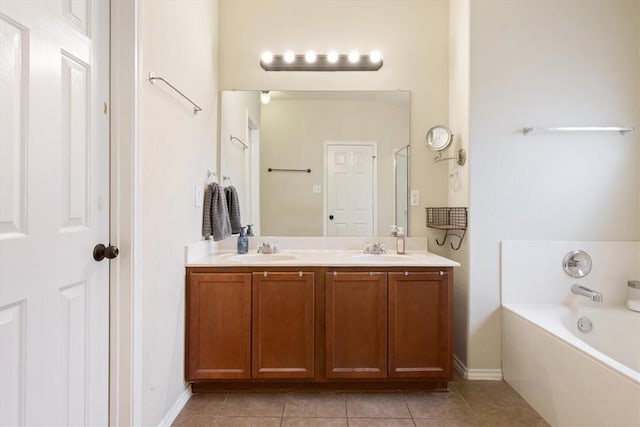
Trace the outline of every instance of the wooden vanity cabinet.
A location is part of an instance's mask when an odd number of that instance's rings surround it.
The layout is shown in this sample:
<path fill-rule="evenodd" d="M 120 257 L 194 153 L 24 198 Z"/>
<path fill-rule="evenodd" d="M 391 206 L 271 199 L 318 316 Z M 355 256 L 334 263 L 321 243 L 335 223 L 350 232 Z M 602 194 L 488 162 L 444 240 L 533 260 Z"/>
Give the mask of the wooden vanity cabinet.
<path fill-rule="evenodd" d="M 276 273 L 253 273 L 253 311 L 252 340 L 253 346 L 252 378 L 314 378 L 314 328 L 315 300 L 314 273 L 306 272 L 278 272 Z"/>
<path fill-rule="evenodd" d="M 388 373 L 390 378 L 440 378 L 449 376 L 452 372 L 451 349 L 451 325 L 450 314 L 452 310 L 452 300 L 449 290 L 449 274 L 443 270 L 432 272 L 388 272 L 388 312 L 389 334 L 388 348 L 389 366 Z"/>
<path fill-rule="evenodd" d="M 189 381 L 220 379 L 234 379 L 249 378 L 251 374 L 251 283 L 252 277 L 250 273 L 190 273 L 187 283 L 186 362 L 186 376 Z"/>
<path fill-rule="evenodd" d="M 187 282 L 187 362 L 186 375 L 188 381 L 223 379 L 272 378 L 285 379 L 314 377 L 314 325 L 315 301 L 314 272 L 279 272 L 273 273 L 255 272 L 251 273 L 190 273 Z"/>
<path fill-rule="evenodd" d="M 309 267 L 302 270 L 292 267 L 226 267 L 188 267 L 186 293 L 186 377 L 195 392 L 228 390 L 287 389 L 327 390 L 446 389 L 448 381 L 453 380 L 452 307 L 453 268 L 449 267 L 335 267 Z"/>
<path fill-rule="evenodd" d="M 387 378 L 387 272 L 342 272 L 338 273 L 328 272 L 326 276 L 326 378 Z"/>

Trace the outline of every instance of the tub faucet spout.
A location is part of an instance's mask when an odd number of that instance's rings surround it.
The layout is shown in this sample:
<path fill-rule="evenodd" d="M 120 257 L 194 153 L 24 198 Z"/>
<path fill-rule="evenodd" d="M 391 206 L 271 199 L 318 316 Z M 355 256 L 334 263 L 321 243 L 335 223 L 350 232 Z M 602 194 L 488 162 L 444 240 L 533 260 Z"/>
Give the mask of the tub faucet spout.
<path fill-rule="evenodd" d="M 584 296 L 590 298 L 593 302 L 603 303 L 603 297 L 601 293 L 593 290 L 581 285 L 577 284 L 572 284 L 571 290 L 574 294 Z"/>

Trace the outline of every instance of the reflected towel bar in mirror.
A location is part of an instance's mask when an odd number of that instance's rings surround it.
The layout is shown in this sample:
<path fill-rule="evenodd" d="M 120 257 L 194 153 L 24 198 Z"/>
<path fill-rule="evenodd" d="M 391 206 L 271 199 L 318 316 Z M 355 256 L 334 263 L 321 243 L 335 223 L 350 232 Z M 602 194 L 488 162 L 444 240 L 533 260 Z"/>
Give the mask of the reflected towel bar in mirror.
<path fill-rule="evenodd" d="M 268 172 L 302 172 L 311 173 L 311 169 L 286 169 L 272 168 L 268 168 Z"/>
<path fill-rule="evenodd" d="M 237 137 L 232 135 L 230 135 L 230 141 L 236 141 L 242 145 L 245 150 L 249 148 L 249 147 L 247 144 Z"/>

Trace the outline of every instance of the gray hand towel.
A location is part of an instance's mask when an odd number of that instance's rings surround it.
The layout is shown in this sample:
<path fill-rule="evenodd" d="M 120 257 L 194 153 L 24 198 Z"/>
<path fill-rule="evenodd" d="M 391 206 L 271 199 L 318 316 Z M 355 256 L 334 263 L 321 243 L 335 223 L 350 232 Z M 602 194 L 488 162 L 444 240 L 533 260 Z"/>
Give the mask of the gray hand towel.
<path fill-rule="evenodd" d="M 241 222 L 240 208 L 239 201 L 237 191 L 234 186 L 228 186 L 224 188 L 226 198 L 227 206 L 229 213 L 230 222 L 231 226 L 232 234 L 236 234 L 241 232 L 242 227 Z"/>
<path fill-rule="evenodd" d="M 223 240 L 231 235 L 231 228 L 227 206 L 223 190 L 218 183 L 213 183 L 208 185 L 205 193 L 203 211 L 203 222 L 202 233 L 205 238 L 212 236 L 214 241 Z"/>
<path fill-rule="evenodd" d="M 211 211 L 212 191 L 211 185 L 207 185 L 204 193 L 203 210 L 202 231 L 202 235 L 205 239 L 210 237 L 212 234 Z"/>

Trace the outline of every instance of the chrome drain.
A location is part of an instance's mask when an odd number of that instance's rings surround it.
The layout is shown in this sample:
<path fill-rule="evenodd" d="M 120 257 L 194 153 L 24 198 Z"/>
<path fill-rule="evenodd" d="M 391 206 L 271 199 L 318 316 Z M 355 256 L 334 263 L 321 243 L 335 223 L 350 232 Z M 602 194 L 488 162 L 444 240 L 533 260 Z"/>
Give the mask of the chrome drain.
<path fill-rule="evenodd" d="M 588 333 L 589 332 L 593 329 L 593 325 L 592 321 L 588 318 L 584 317 L 580 317 L 577 322 L 577 326 L 580 331 L 584 333 Z"/>

